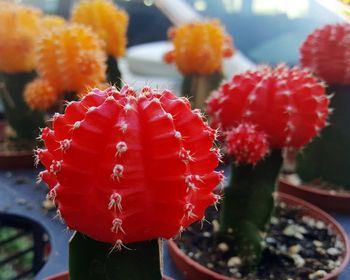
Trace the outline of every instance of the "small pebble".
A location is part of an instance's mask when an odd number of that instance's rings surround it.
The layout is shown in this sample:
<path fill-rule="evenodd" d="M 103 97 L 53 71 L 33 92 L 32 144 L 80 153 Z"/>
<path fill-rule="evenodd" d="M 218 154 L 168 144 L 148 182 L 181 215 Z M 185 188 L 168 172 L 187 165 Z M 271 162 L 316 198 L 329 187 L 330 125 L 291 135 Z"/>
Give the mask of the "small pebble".
<path fill-rule="evenodd" d="M 295 255 L 291 255 L 292 259 L 293 259 L 294 263 L 296 266 L 297 267 L 299 268 L 304 266 L 305 262 L 304 258 L 303 258 L 298 254 L 293 254 Z"/>
<path fill-rule="evenodd" d="M 340 253 L 339 250 L 336 248 L 332 247 L 328 249 L 327 248 L 327 252 L 326 250 L 327 254 L 328 254 L 332 256 L 340 255 L 338 254 Z"/>
<path fill-rule="evenodd" d="M 227 252 L 229 249 L 229 247 L 226 243 L 222 242 L 223 243 L 219 243 L 217 247 L 219 250 L 219 251 L 223 252 Z"/>
<path fill-rule="evenodd" d="M 270 221 L 272 225 L 273 224 L 275 225 L 279 223 L 279 219 L 275 217 L 272 217 Z"/>
<path fill-rule="evenodd" d="M 207 263 L 207 267 L 210 269 L 213 269 L 214 267 L 215 266 L 211 263 Z"/>
<path fill-rule="evenodd" d="M 217 221 L 219 220 L 214 219 L 212 222 L 213 232 L 215 233 L 219 232 L 220 226 L 219 222 Z"/>
<path fill-rule="evenodd" d="M 297 244 L 297 245 L 290 246 L 288 249 L 289 254 L 294 255 L 294 254 L 298 254 L 300 252 L 301 246 Z"/>
<path fill-rule="evenodd" d="M 203 231 L 203 236 L 207 238 L 211 237 L 211 236 L 210 232 L 206 232 L 208 231 L 204 232 Z"/>
<path fill-rule="evenodd" d="M 324 229 L 325 227 L 325 223 L 322 221 L 317 221 L 316 224 L 316 228 L 319 229 Z"/>
<path fill-rule="evenodd" d="M 227 264 L 230 268 L 231 267 L 242 265 L 240 264 L 242 263 L 240 257 L 232 257 L 228 260 Z"/>
<path fill-rule="evenodd" d="M 318 240 L 314 240 L 313 243 L 316 247 L 322 247 L 323 245 L 323 243 L 322 242 Z"/>
<path fill-rule="evenodd" d="M 309 279 L 312 280 L 321 279 L 321 278 L 326 276 L 327 274 L 327 272 L 323 270 L 319 270 L 313 273 L 309 274 Z"/>
<path fill-rule="evenodd" d="M 18 205 L 25 205 L 27 202 L 25 199 L 21 198 L 16 198 L 15 201 Z"/>

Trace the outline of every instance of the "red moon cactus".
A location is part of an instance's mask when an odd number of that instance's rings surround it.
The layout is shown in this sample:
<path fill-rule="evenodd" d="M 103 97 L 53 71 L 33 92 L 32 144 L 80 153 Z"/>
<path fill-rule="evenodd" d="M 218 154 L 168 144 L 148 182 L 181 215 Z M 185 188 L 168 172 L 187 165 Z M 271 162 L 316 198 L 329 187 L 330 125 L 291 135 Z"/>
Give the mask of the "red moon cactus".
<path fill-rule="evenodd" d="M 300 61 L 302 65 L 308 68 L 318 76 L 329 83 L 344 84 L 350 84 L 350 68 L 349 66 L 350 54 L 348 50 L 350 42 L 350 23 L 338 23 L 336 24 L 329 24 L 317 29 L 310 34 L 304 42 L 300 49 L 301 57 Z"/>
<path fill-rule="evenodd" d="M 269 151 L 269 146 L 266 139 L 267 137 L 265 133 L 256 130 L 254 125 L 242 123 L 238 127 L 234 128 L 227 133 L 225 145 L 228 152 L 230 154 L 234 157 L 237 164 L 241 163 L 246 164 L 252 164 L 254 165 L 266 155 Z"/>
<path fill-rule="evenodd" d="M 257 129 L 265 132 L 271 148 L 293 147 L 298 148 L 303 146 L 311 140 L 325 126 L 328 113 L 329 98 L 325 95 L 325 86 L 315 78 L 310 72 L 295 67 L 290 69 L 282 65 L 275 68 L 263 67 L 255 71 L 250 71 L 234 76 L 232 80 L 222 85 L 219 90 L 212 95 L 208 102 L 208 112 L 212 117 L 213 125 L 220 126 L 225 131 L 237 126 L 243 122 L 254 124 Z"/>
<path fill-rule="evenodd" d="M 212 147 L 216 132 L 204 122 L 196 110 L 192 111 L 187 99 L 175 97 L 169 90 L 158 93 L 149 88 L 144 88 L 139 95 L 128 86 L 124 86 L 119 93 L 113 86 L 103 91 L 95 89 L 78 101 L 69 104 L 62 115 L 56 114 L 53 119 L 53 129 L 43 128 L 41 137 L 47 148 L 37 150 L 36 155 L 46 168 L 39 176 L 49 185 L 49 197 L 54 199 L 60 214 L 69 228 L 79 231 L 96 240 L 115 244 L 116 248 L 120 248 L 122 244 L 158 238 L 171 238 L 190 224 L 203 218 L 205 209 L 220 198 L 211 192 L 224 177 L 221 173 L 213 171 L 218 163 L 218 151 Z"/>

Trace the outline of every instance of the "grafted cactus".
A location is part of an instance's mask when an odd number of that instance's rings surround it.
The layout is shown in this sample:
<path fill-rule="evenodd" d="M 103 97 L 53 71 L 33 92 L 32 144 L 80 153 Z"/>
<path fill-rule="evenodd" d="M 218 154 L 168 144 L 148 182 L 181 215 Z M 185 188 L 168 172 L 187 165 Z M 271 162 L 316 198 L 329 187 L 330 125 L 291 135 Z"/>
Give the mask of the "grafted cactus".
<path fill-rule="evenodd" d="M 127 37 L 126 37 L 128 22 L 128 16 L 126 12 L 119 9 L 112 1 L 106 0 L 91 0 L 93 1 L 82 0 L 73 8 L 71 18 L 72 22 L 80 23 L 91 27 L 105 43 L 105 50 L 108 55 L 107 65 L 108 63 L 107 74 L 108 81 L 119 87 L 121 86 L 121 74 L 119 70 L 117 61 L 116 59 L 124 55 L 127 42 Z"/>
<path fill-rule="evenodd" d="M 182 95 L 190 95 L 194 97 L 193 102 L 194 106 L 199 108 L 203 107 L 204 103 L 210 92 L 218 87 L 223 77 L 222 70 L 224 58 L 232 56 L 234 52 L 232 38 L 226 34 L 224 29 L 218 20 L 191 23 L 175 28 L 169 29 L 169 37 L 172 41 L 174 45 L 174 49 L 164 55 L 164 60 L 168 63 L 175 62 L 178 70 L 185 76 L 182 89 Z"/>
<path fill-rule="evenodd" d="M 72 244 L 71 263 L 84 263 L 92 266 L 96 258 L 109 268 L 102 272 L 102 279 L 160 279 L 159 260 L 154 255 L 157 238 L 172 238 L 193 222 L 203 219 L 205 208 L 218 201 L 219 197 L 211 192 L 224 176 L 220 173 L 213 171 L 218 163 L 218 151 L 212 147 L 216 132 L 202 121 L 200 113 L 191 110 L 189 103 L 186 99 L 175 97 L 170 91 L 156 92 L 146 86 L 139 95 L 126 85 L 119 92 L 113 86 L 103 91 L 95 89 L 80 100 L 70 103 L 62 115 L 58 114 L 54 116 L 52 125 L 54 129 L 44 128 L 40 136 L 47 148 L 36 150 L 37 161 L 41 161 L 47 170 L 40 173 L 39 177 L 47 183 L 50 189 L 48 196 L 56 202 L 58 214 L 65 222 L 68 227 L 80 232 Z M 81 268 L 71 267 L 71 279 L 96 279 L 98 270 Z M 120 256 L 134 256 L 138 265 L 135 274 L 130 274 L 133 268 L 126 269 Z M 81 248 L 75 244 L 85 243 L 80 234 L 88 235 L 88 243 L 100 241 L 102 247 L 95 243 L 96 255 L 88 248 Z M 126 246 L 132 248 L 137 247 L 141 252 L 140 256 L 133 252 L 120 254 L 119 250 Z M 109 252 L 112 248 L 117 249 L 112 260 L 107 258 Z M 86 249 L 92 252 L 90 256 L 83 256 Z M 130 271 L 128 276 L 119 271 Z M 145 258 L 145 252 L 154 252 Z M 138 260 L 143 253 L 142 261 Z M 147 273 L 150 269 L 154 273 Z"/>
<path fill-rule="evenodd" d="M 350 24 L 349 23 L 337 24 L 327 25 L 312 32 L 304 42 L 300 49 L 301 55 L 301 64 L 310 69 L 329 84 L 327 88 L 327 96 L 334 96 L 331 100 L 331 107 L 335 109 L 329 120 L 332 125 L 324 129 L 320 137 L 308 146 L 298 158 L 297 167 L 297 172 L 304 181 L 311 181 L 314 179 L 321 179 L 333 185 L 338 185 L 346 188 L 350 191 L 350 163 L 349 159 L 350 155 L 350 148 L 349 143 L 350 139 L 349 122 L 350 116 L 349 112 L 350 102 L 350 54 L 348 49 L 350 34 Z"/>
<path fill-rule="evenodd" d="M 44 122 L 43 117 L 40 113 L 31 111 L 25 103 L 23 99 L 23 90 L 25 85 L 35 77 L 34 66 L 34 59 L 33 50 L 34 52 L 35 39 L 39 32 L 40 28 L 40 23 L 41 11 L 37 9 L 20 5 L 6 1 L 0 1 L 0 63 L 0 95 L 5 108 L 6 119 L 14 131 L 16 139 L 34 140 L 37 133 L 37 127 L 42 126 Z"/>
<path fill-rule="evenodd" d="M 241 258 L 246 269 L 250 269 L 259 263 L 263 247 L 263 241 L 274 207 L 274 197 L 275 185 L 282 163 L 281 148 L 286 147 L 300 148 L 312 139 L 325 126 L 328 113 L 328 106 L 329 100 L 325 94 L 324 86 L 305 70 L 280 66 L 274 68 L 265 67 L 234 76 L 232 80 L 222 85 L 219 90 L 212 95 L 208 103 L 208 111 L 212 118 L 214 124 L 222 129 L 227 135 L 225 146 L 236 162 L 233 166 L 231 182 L 225 190 L 224 202 L 221 210 L 220 233 L 222 237 Z M 264 159 L 259 161 L 267 152 L 268 147 L 272 150 Z"/>
<path fill-rule="evenodd" d="M 58 98 L 58 94 L 54 88 L 47 81 L 43 79 L 36 79 L 26 85 L 24 92 L 24 100 L 32 110 L 40 110 L 44 111 L 50 108 L 56 103 Z"/>

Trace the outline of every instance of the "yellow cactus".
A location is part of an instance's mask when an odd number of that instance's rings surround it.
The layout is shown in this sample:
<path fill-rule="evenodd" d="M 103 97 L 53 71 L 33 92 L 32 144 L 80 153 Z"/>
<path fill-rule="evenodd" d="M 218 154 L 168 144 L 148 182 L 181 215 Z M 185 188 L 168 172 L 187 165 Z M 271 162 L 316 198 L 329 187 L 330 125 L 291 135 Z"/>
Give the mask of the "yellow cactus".
<path fill-rule="evenodd" d="M 112 1 L 106 0 L 94 0 L 86 1 L 83 0 L 74 7 L 71 18 L 73 22 L 84 24 L 90 26 L 100 37 L 104 41 L 107 54 L 112 56 L 119 57 L 124 55 L 127 41 L 126 36 L 128 21 L 128 17 L 127 13 L 119 9 Z"/>
<path fill-rule="evenodd" d="M 176 28 L 172 28 L 169 32 L 169 36 L 172 41 L 175 49 L 167 53 L 164 58 L 167 63 L 175 62 L 179 71 L 185 75 L 192 74 L 211 74 L 215 72 L 220 72 L 222 69 L 223 58 L 228 57 L 233 55 L 234 51 L 231 37 L 225 33 L 225 31 L 218 20 L 206 21 L 186 24 Z"/>
<path fill-rule="evenodd" d="M 0 1 L 0 71 L 8 73 L 25 72 L 33 70 L 34 66 L 34 60 L 33 51 L 35 43 L 35 39 L 40 29 L 40 18 L 42 13 L 40 10 L 6 1 Z"/>
<path fill-rule="evenodd" d="M 58 94 L 56 90 L 49 84 L 49 82 L 43 79 L 36 79 L 26 85 L 24 93 L 24 100 L 32 110 L 45 110 L 53 106 L 56 102 L 58 98 Z"/>
<path fill-rule="evenodd" d="M 63 26 L 65 23 L 65 19 L 62 17 L 54 15 L 47 15 L 43 17 L 42 18 L 40 24 L 41 24 L 41 28 L 47 29 L 51 29 L 57 27 Z"/>
<path fill-rule="evenodd" d="M 36 47 L 37 69 L 40 76 L 48 82 L 61 93 L 66 92 L 74 92 L 78 93 L 105 80 L 106 58 L 103 48 L 103 42 L 88 27 L 77 24 L 69 24 L 52 29 L 45 32 L 38 39 Z"/>

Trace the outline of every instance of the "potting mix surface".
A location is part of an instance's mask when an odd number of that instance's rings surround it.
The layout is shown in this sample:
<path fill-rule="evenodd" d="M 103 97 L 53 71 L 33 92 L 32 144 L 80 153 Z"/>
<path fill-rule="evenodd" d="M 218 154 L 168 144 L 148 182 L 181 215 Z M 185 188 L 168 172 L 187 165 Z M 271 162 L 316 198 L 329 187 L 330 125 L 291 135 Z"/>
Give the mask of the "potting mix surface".
<path fill-rule="evenodd" d="M 263 252 L 262 260 L 256 271 L 248 274 L 241 271 L 241 259 L 237 256 L 233 254 L 229 247 L 225 242 L 221 242 L 217 235 L 219 228 L 219 213 L 212 208 L 207 211 L 206 219 L 213 222 L 210 224 L 205 222 L 202 229 L 200 224 L 195 224 L 189 227 L 176 242 L 183 251 L 193 259 L 208 268 L 218 273 L 228 276 L 252 280 L 274 279 L 283 280 L 291 279 L 295 280 L 308 279 L 322 279 L 325 275 L 341 265 L 344 253 L 344 245 L 332 229 L 322 221 L 307 216 L 303 216 L 299 208 L 288 206 L 284 203 L 280 203 L 277 207 L 274 215 L 271 220 L 271 224 L 266 239 L 266 246 Z"/>

